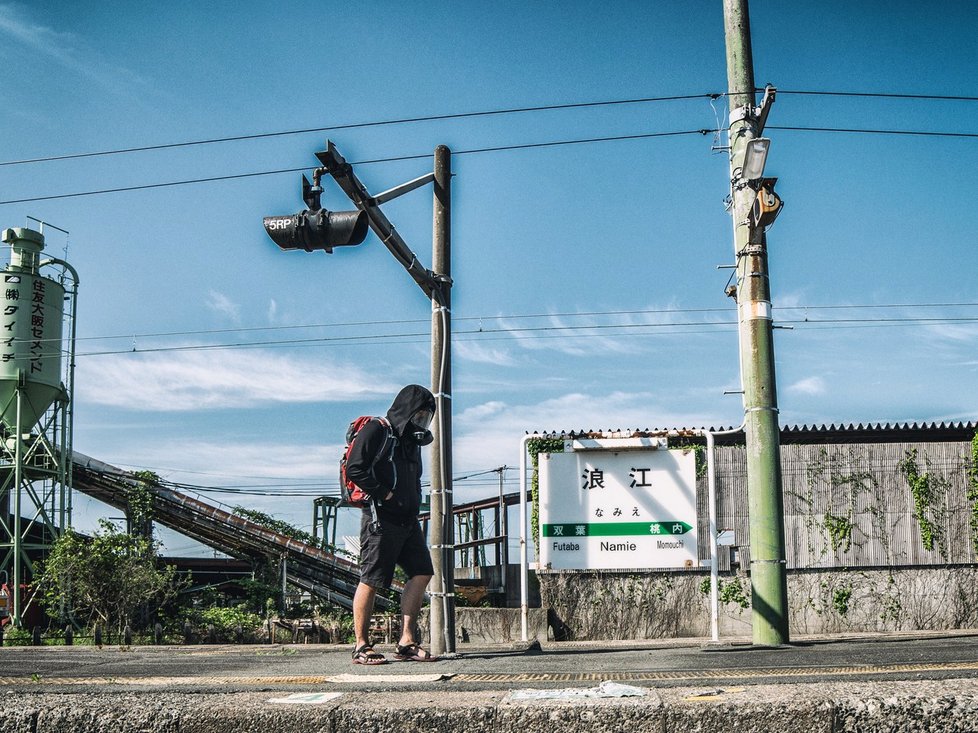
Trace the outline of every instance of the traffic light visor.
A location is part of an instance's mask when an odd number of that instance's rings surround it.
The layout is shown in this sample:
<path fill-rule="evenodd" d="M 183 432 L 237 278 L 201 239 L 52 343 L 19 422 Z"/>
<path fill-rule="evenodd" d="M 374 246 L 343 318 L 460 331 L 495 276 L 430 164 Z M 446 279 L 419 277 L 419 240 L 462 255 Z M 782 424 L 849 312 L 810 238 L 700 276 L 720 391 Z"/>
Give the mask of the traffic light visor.
<path fill-rule="evenodd" d="M 263 224 L 266 232 L 273 241 L 282 249 L 291 249 L 304 248 L 304 244 L 300 240 L 298 235 L 301 228 L 300 215 L 264 217 Z"/>
<path fill-rule="evenodd" d="M 353 211 L 330 212 L 322 209 L 317 215 L 324 214 L 321 218 L 326 220 L 326 227 L 330 246 L 342 246 L 357 245 L 363 242 L 367 234 L 368 228 L 368 219 L 365 213 L 359 210 Z"/>

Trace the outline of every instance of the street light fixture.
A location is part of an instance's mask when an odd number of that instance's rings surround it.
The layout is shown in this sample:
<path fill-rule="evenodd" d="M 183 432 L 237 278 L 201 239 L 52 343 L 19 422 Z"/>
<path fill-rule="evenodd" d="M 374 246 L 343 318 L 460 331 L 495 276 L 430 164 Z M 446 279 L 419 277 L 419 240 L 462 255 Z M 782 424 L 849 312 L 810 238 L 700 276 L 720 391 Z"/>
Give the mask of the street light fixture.
<path fill-rule="evenodd" d="M 771 142 L 768 138 L 759 137 L 751 140 L 747 143 L 744 161 L 741 173 L 741 177 L 749 181 L 756 181 L 762 177 Z"/>

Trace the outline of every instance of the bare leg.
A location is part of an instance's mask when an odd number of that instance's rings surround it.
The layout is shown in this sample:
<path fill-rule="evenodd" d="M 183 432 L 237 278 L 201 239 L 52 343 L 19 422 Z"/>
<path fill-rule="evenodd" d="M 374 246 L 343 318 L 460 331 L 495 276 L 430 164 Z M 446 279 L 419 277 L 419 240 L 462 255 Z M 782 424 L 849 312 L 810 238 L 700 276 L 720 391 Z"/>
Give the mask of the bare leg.
<path fill-rule="evenodd" d="M 377 589 L 362 582 L 360 582 L 355 592 L 353 605 L 354 627 L 357 648 L 369 643 L 369 625 L 374 606 Z"/>
<path fill-rule="evenodd" d="M 424 597 L 425 590 L 432 576 L 419 575 L 411 578 L 406 582 L 401 596 L 402 630 L 399 645 L 404 646 L 418 642 L 414 637 L 414 630 Z"/>

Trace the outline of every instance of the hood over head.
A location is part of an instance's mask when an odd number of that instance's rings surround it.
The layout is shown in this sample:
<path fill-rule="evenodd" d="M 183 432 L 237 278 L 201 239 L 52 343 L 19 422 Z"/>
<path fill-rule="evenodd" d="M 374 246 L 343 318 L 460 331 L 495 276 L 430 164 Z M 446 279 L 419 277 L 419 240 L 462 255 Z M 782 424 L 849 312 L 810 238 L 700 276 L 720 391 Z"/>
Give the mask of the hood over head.
<path fill-rule="evenodd" d="M 426 445 L 431 442 L 431 434 L 427 429 L 428 425 L 412 425 L 411 419 L 418 411 L 427 411 L 434 414 L 436 404 L 433 394 L 426 388 L 419 385 L 408 385 L 400 390 L 387 413 L 387 417 L 395 434 L 402 438 L 410 438 L 422 445 Z M 415 437 L 414 433 L 420 433 L 425 435 Z"/>

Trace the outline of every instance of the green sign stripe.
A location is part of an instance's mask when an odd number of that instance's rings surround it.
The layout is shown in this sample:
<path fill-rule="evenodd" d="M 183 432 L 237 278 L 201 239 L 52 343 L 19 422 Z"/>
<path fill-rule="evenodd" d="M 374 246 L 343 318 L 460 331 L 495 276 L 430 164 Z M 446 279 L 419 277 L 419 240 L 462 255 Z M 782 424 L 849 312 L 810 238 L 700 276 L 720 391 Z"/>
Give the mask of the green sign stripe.
<path fill-rule="evenodd" d="M 685 534 L 693 529 L 690 524 L 676 520 L 665 520 L 656 522 L 583 523 L 569 524 L 542 524 L 543 537 L 563 537 L 568 538 L 590 536 L 639 536 L 662 535 L 680 535 Z"/>

